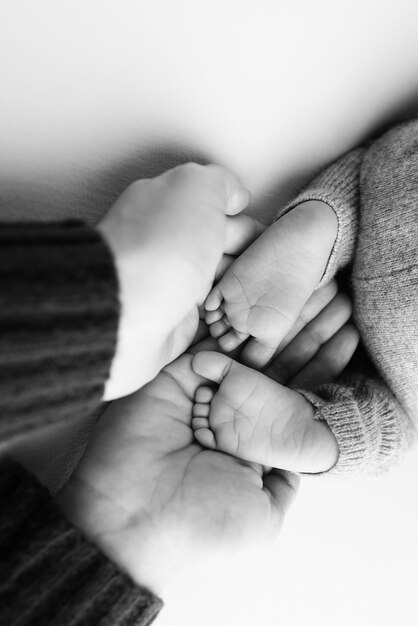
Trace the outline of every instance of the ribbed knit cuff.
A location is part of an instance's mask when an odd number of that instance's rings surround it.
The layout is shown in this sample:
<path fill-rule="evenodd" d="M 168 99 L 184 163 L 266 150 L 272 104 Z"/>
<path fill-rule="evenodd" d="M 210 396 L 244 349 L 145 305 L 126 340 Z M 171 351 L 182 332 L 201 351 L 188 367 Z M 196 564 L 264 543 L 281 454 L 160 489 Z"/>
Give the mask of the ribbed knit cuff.
<path fill-rule="evenodd" d="M 338 384 L 329 384 L 321 386 L 313 392 L 298 390 L 316 409 L 314 418 L 326 422 L 336 439 L 339 449 L 339 457 L 336 464 L 327 474 L 332 475 L 345 475 L 376 474 L 387 469 L 398 461 L 408 444 L 408 438 L 405 426 L 408 422 L 406 415 L 387 389 L 382 384 L 359 377 L 351 387 Z"/>
<path fill-rule="evenodd" d="M 0 469 L 0 623 L 9 626 L 19 625 L 32 626 L 109 626 L 146 626 L 152 623 L 162 606 L 162 601 L 146 589 L 138 587 L 62 516 L 44 489 L 18 465 L 6 463 Z"/>
<path fill-rule="evenodd" d="M 301 191 L 295 199 L 280 210 L 278 219 L 301 203 L 314 200 L 326 202 L 335 211 L 338 221 L 338 233 L 326 269 L 320 282 L 319 287 L 323 286 L 332 280 L 337 271 L 349 263 L 353 258 L 358 229 L 359 211 L 359 180 L 360 166 L 365 150 L 364 148 L 358 148 L 346 154 L 319 175 Z"/>
<path fill-rule="evenodd" d="M 42 224 L 0 224 L 0 438 L 4 440 L 29 429 L 90 413 L 99 406 L 115 349 L 119 316 L 118 283 L 112 254 L 97 230 L 80 222 Z"/>

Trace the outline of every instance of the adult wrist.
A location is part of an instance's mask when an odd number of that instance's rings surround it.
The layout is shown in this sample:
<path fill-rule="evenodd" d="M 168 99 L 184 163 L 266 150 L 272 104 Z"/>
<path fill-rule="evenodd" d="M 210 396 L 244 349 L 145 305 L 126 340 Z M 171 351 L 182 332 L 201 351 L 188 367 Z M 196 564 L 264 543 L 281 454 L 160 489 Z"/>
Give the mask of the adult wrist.
<path fill-rule="evenodd" d="M 118 283 L 118 294 L 120 310 L 115 348 L 109 374 L 104 386 L 103 401 L 111 401 L 130 395 L 152 379 L 158 372 L 160 368 L 158 348 L 163 332 L 156 334 L 151 323 L 163 308 L 163 304 L 156 301 L 155 280 L 151 274 L 140 268 L 149 268 L 152 255 L 149 248 L 146 244 L 132 248 L 124 247 L 123 237 L 118 236 L 118 230 L 115 226 L 116 216 L 111 216 L 100 223 L 97 228 L 111 251 Z"/>

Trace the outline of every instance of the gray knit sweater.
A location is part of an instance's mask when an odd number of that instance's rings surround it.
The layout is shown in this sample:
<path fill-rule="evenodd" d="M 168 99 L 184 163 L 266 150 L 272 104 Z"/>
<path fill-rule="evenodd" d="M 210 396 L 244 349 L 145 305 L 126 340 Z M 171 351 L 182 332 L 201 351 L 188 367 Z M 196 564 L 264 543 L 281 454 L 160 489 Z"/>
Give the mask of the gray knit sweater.
<path fill-rule="evenodd" d="M 309 200 L 323 200 L 334 209 L 339 223 L 337 239 L 321 284 L 328 282 L 340 269 L 350 264 L 350 278 L 354 308 L 354 316 L 366 354 L 366 359 L 334 384 L 322 385 L 313 392 L 301 391 L 316 406 L 316 418 L 327 422 L 336 437 L 340 451 L 337 463 L 330 474 L 376 473 L 392 465 L 415 438 L 416 423 L 418 419 L 418 118 L 393 128 L 378 139 L 345 155 L 314 179 L 295 199 L 281 211 L 279 217 L 302 202 Z"/>

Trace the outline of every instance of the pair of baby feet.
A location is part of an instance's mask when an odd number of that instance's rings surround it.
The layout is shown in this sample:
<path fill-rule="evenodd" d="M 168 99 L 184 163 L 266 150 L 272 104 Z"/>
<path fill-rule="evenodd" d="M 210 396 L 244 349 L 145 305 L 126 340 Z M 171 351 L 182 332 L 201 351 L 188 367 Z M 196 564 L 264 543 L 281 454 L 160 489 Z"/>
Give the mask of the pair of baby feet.
<path fill-rule="evenodd" d="M 323 202 L 305 202 L 296 207 L 260 234 L 262 227 L 244 215 L 228 219 L 227 253 L 238 254 L 245 251 L 233 261 L 205 301 L 206 318 L 212 337 L 216 338 L 223 352 L 229 352 L 242 345 L 240 361 L 255 368 L 246 367 L 220 352 L 199 352 L 193 359 L 193 370 L 208 381 L 196 391 L 192 425 L 196 439 L 201 445 L 237 456 L 245 460 L 289 470 L 314 473 L 329 470 L 339 457 L 336 441 L 326 424 L 314 419 L 314 409 L 304 396 L 257 371 L 264 368 L 276 353 L 282 353 L 275 362 L 276 379 L 288 383 L 293 374 L 307 366 L 313 356 L 320 365 L 319 350 L 324 350 L 323 362 L 333 358 L 337 375 L 356 349 L 358 335 L 354 327 L 345 325 L 351 314 L 351 306 L 347 298 L 335 297 L 336 285 L 323 288 L 323 299 L 317 289 L 324 274 L 337 234 L 337 219 L 332 209 Z M 291 383 L 298 385 L 298 376 Z M 341 367 L 337 363 L 340 354 Z M 246 247 L 255 236 L 255 241 Z"/>

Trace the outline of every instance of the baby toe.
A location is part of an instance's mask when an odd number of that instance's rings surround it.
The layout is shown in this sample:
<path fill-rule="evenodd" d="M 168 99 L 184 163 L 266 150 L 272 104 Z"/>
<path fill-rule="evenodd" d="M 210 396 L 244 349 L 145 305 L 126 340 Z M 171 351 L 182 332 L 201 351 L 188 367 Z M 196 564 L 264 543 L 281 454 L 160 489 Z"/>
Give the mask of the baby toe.
<path fill-rule="evenodd" d="M 248 338 L 248 334 L 243 333 L 236 331 L 232 329 L 228 333 L 224 333 L 223 336 L 217 336 L 219 337 L 218 341 L 219 345 L 224 351 L 229 352 L 236 348 L 244 341 Z"/>
<path fill-rule="evenodd" d="M 222 319 L 210 325 L 209 330 L 209 331 L 211 335 L 214 339 L 217 339 L 221 337 L 230 330 L 230 326 L 225 317 L 222 318 Z"/>
<path fill-rule="evenodd" d="M 195 402 L 198 403 L 207 403 L 211 402 L 215 392 L 216 391 L 209 387 L 202 386 L 197 389 L 195 396 Z"/>
<path fill-rule="evenodd" d="M 206 311 L 213 311 L 219 308 L 223 302 L 223 298 L 222 293 L 219 288 L 220 287 L 215 286 L 209 294 L 206 299 L 205 303 L 205 307 Z"/>
<path fill-rule="evenodd" d="M 193 416 L 196 417 L 200 417 L 207 418 L 209 415 L 210 409 L 210 405 L 205 403 L 206 404 L 196 403 L 193 408 Z"/>
<path fill-rule="evenodd" d="M 194 431 L 196 431 L 202 429 L 209 429 L 209 422 L 207 418 L 201 417 L 194 417 L 192 420 L 192 427 Z"/>
<path fill-rule="evenodd" d="M 219 384 L 227 374 L 231 366 L 232 366 L 236 363 L 228 356 L 218 352 L 202 351 L 193 356 L 192 366 L 195 373 L 207 379 Z"/>
<path fill-rule="evenodd" d="M 205 316 L 205 320 L 208 325 L 211 325 L 218 321 L 222 319 L 224 315 L 224 311 L 220 308 L 214 311 L 212 311 L 206 312 Z"/>
<path fill-rule="evenodd" d="M 197 441 L 203 446 L 212 449 L 216 449 L 216 442 L 215 437 L 212 431 L 207 428 L 202 428 L 195 431 L 194 434 Z"/>

